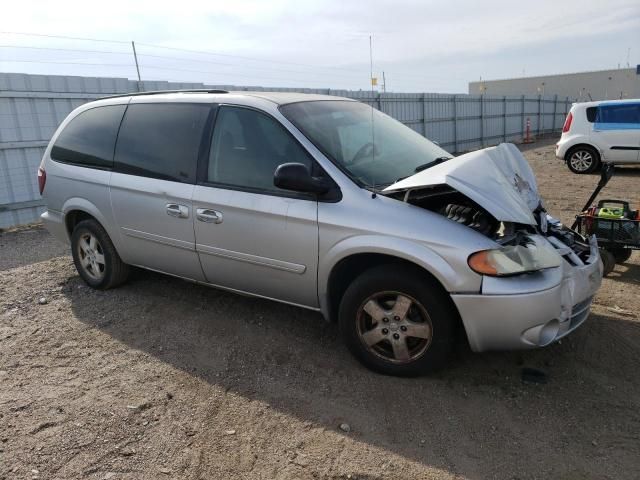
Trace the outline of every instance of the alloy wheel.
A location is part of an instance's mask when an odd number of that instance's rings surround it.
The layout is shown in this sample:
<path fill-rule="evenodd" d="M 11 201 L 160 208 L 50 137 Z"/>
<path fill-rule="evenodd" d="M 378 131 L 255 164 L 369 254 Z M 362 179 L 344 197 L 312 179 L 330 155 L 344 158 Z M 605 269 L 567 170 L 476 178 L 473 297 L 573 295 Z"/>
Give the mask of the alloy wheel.
<path fill-rule="evenodd" d="M 431 320 L 425 308 L 415 299 L 405 294 L 398 292 L 379 292 L 366 299 L 359 308 L 357 314 L 357 332 L 360 339 L 369 351 L 379 357 L 392 363 L 403 364 L 413 362 L 419 358 L 429 349 L 432 339 L 433 329 Z"/>
<path fill-rule="evenodd" d="M 590 169 L 593 164 L 594 160 L 593 155 L 589 152 L 585 150 L 578 150 L 572 154 L 569 161 L 574 170 L 581 172 L 586 172 Z"/>
<path fill-rule="evenodd" d="M 88 232 L 81 235 L 77 247 L 77 251 L 81 266 L 87 275 L 93 279 L 98 280 L 102 279 L 105 273 L 105 261 L 103 248 L 96 236 Z"/>

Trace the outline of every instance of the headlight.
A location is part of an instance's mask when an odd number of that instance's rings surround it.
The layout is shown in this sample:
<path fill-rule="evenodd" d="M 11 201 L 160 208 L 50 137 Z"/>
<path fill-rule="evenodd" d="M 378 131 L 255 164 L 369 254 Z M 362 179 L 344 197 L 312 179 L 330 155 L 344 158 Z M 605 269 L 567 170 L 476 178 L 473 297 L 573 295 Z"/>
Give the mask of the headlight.
<path fill-rule="evenodd" d="M 526 237 L 526 243 L 519 245 L 513 245 L 504 246 L 498 249 L 480 251 L 473 254 L 468 258 L 468 263 L 471 269 L 480 274 L 492 276 L 506 276 L 520 274 L 560 266 L 561 258 L 553 246 L 543 239 L 536 236 Z"/>

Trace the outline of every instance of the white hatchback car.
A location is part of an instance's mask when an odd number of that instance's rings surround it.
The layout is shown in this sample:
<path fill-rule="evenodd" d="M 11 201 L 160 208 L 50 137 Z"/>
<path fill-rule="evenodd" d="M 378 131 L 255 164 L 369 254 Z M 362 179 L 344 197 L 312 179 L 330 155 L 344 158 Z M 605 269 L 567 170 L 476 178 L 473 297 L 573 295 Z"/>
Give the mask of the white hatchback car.
<path fill-rule="evenodd" d="M 573 104 L 566 118 L 560 139 L 556 146 L 556 157 L 565 161 L 572 172 L 578 174 L 589 173 L 597 169 L 602 162 L 618 164 L 627 164 L 640 163 L 640 99 L 633 100 L 603 101 Z"/>

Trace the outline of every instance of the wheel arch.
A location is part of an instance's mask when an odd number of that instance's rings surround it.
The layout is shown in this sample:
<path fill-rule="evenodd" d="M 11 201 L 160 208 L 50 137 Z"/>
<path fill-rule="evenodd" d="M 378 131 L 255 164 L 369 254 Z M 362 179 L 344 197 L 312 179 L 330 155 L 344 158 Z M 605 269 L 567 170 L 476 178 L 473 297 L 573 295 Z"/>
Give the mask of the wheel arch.
<path fill-rule="evenodd" d="M 338 308 L 344 293 L 352 281 L 367 270 L 383 265 L 388 265 L 401 266 L 412 269 L 427 277 L 442 286 L 436 277 L 427 270 L 412 262 L 406 259 L 388 254 L 382 253 L 363 252 L 352 254 L 343 258 L 336 263 L 332 269 L 327 280 L 326 293 L 326 308 L 322 308 L 326 317 L 331 321 L 335 321 L 337 317 Z"/>
<path fill-rule="evenodd" d="M 94 219 L 104 228 L 117 250 L 120 252 L 120 238 L 117 232 L 112 231 L 111 225 L 107 218 L 103 215 L 98 207 L 89 201 L 83 198 L 75 197 L 67 200 L 64 204 L 62 210 L 66 233 L 70 241 L 73 229 L 80 221 L 87 219 Z"/>
<path fill-rule="evenodd" d="M 564 159 L 566 163 L 574 152 L 580 148 L 584 148 L 586 147 L 590 149 L 594 150 L 597 155 L 597 161 L 602 161 L 602 154 L 599 148 L 592 144 L 585 142 L 580 142 L 568 148 L 565 154 Z"/>
<path fill-rule="evenodd" d="M 397 238 L 391 239 L 375 235 L 351 237 L 337 244 L 321 257 L 318 272 L 318 291 L 321 310 L 326 319 L 335 320 L 337 308 L 349 282 L 369 268 L 383 264 L 403 265 L 414 269 L 440 286 L 444 292 L 478 292 L 481 287 L 482 277 L 478 275 L 465 275 L 458 272 L 436 252 L 426 246 L 409 240 Z"/>

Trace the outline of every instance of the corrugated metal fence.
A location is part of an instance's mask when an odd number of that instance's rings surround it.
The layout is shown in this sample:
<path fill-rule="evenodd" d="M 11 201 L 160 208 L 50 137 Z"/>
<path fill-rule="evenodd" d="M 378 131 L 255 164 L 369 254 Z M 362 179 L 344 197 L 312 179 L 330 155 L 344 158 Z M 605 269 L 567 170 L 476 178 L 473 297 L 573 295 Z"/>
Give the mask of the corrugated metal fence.
<path fill-rule="evenodd" d="M 83 103 L 107 95 L 140 91 L 191 88 L 222 88 L 232 90 L 250 90 L 293 91 L 328 94 L 353 98 L 371 105 L 397 119 L 421 134 L 437 142 L 448 151 L 456 153 L 476 149 L 506 141 L 519 142 L 522 138 L 529 118 L 532 136 L 558 131 L 571 104 L 568 98 L 532 96 L 497 96 L 400 93 L 373 94 L 369 92 L 321 89 L 281 89 L 224 85 L 213 86 L 196 83 L 181 83 L 145 81 L 141 83 L 122 78 L 107 78 L 35 75 L 0 73 L 0 229 L 36 221 L 44 207 L 37 188 L 36 171 L 48 141 L 67 114 Z"/>

